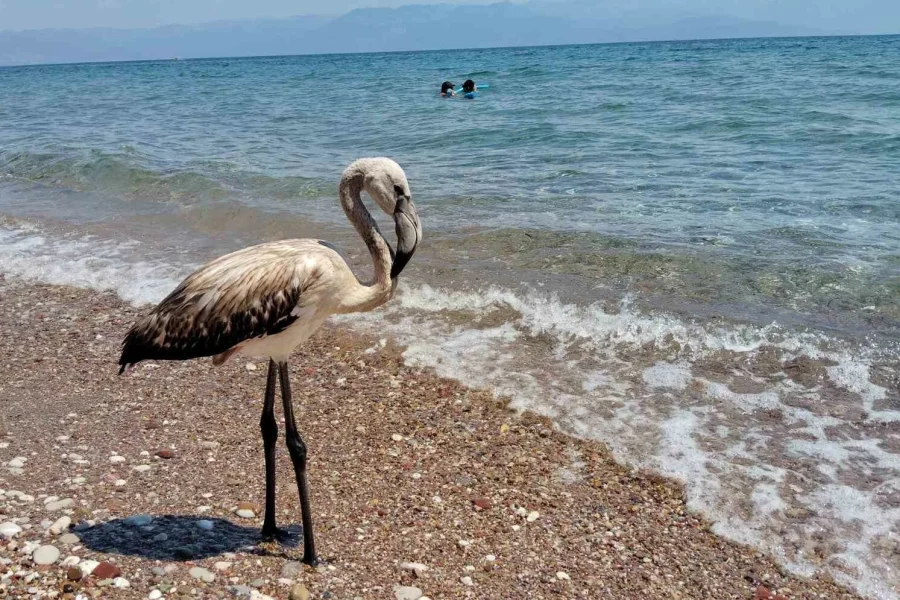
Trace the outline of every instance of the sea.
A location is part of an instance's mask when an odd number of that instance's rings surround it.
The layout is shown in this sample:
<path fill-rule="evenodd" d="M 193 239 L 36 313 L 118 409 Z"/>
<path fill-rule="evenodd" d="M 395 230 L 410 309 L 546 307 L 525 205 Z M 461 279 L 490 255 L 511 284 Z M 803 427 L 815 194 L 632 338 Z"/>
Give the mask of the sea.
<path fill-rule="evenodd" d="M 563 432 L 605 442 L 620 462 L 683 481 L 690 508 L 708 517 L 716 533 L 771 554 L 797 574 L 826 573 L 869 598 L 900 599 L 900 36 L 670 42 L 377 54 L 301 56 L 13 67 L 0 69 L 0 273 L 30 280 L 108 290 L 137 305 L 158 301 L 192 269 L 215 256 L 261 241 L 312 236 L 337 243 L 363 278 L 371 272 L 368 255 L 337 204 L 337 184 L 343 168 L 356 157 L 388 155 L 405 167 L 425 237 L 392 302 L 376 312 L 343 319 L 340 324 L 403 345 L 406 362 L 493 392 L 515 408 L 549 416 Z M 439 98 L 440 83 L 470 78 L 487 85 L 475 100 Z"/>

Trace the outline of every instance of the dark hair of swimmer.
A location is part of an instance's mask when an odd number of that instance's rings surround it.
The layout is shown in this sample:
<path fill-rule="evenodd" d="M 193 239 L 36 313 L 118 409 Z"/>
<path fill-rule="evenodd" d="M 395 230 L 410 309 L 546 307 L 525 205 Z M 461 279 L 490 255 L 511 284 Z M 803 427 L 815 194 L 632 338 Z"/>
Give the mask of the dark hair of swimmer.
<path fill-rule="evenodd" d="M 464 82 L 463 87 L 463 92 L 467 93 L 476 91 L 475 90 L 475 83 L 473 80 L 469 79 Z"/>
<path fill-rule="evenodd" d="M 444 81 L 441 87 L 441 94 L 446 96 L 449 92 L 447 91 L 452 92 L 454 87 L 455 87 L 453 83 L 449 81 Z"/>

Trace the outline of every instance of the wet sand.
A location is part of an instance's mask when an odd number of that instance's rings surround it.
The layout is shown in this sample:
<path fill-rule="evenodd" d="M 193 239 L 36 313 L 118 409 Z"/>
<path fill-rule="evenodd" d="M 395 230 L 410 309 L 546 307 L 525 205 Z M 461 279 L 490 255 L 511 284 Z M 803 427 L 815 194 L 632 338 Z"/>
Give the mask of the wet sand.
<path fill-rule="evenodd" d="M 23 530 L 0 544 L 0 597 L 26 597 L 48 592 L 59 597 L 146 598 L 158 588 L 167 598 L 268 597 L 303 597 L 298 582 L 317 600 L 418 598 L 417 587 L 426 598 L 752 599 L 782 598 L 858 598 L 824 578 L 805 580 L 785 574 L 772 559 L 711 534 L 708 522 L 686 510 L 682 488 L 676 483 L 617 465 L 602 444 L 574 439 L 554 430 L 547 419 L 512 413 L 490 395 L 402 365 L 398 347 L 328 327 L 294 355 L 292 376 L 296 415 L 310 452 L 310 481 L 318 548 L 325 563 L 316 569 L 299 565 L 301 546 L 258 543 L 264 488 L 262 448 L 258 424 L 267 365 L 239 359 L 217 369 L 207 360 L 178 363 L 143 363 L 123 377 L 117 376 L 118 347 L 127 328 L 141 311 L 111 296 L 70 288 L 26 284 L 0 277 L 0 531 Z M 301 517 L 282 428 L 278 452 L 278 524 L 295 526 Z M 108 564 L 84 578 L 71 557 Z M 62 552 L 51 565 L 35 565 L 35 558 L 54 557 L 49 544 Z M 238 507 L 256 511 L 252 519 L 236 515 Z"/>

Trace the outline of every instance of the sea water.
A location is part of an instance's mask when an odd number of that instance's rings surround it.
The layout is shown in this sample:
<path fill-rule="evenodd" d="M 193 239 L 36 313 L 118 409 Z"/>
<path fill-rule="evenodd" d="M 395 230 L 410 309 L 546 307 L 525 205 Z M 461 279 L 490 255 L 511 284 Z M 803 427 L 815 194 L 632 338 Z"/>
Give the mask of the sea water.
<path fill-rule="evenodd" d="M 713 520 L 715 532 L 771 553 L 796 573 L 826 572 L 872 598 L 900 599 L 900 36 L 682 42 L 359 55 L 341 55 L 0 68 L 0 273 L 112 291 L 135 303 L 158 301 L 192 268 L 219 254 L 256 242 L 287 237 L 324 237 L 342 246 L 352 265 L 365 275 L 368 255 L 337 205 L 337 181 L 344 166 L 358 156 L 391 155 L 406 169 L 426 235 L 393 303 L 376 312 L 344 321 L 353 327 L 396 338 L 406 346 L 405 360 L 507 397 L 513 407 L 549 415 L 565 432 L 606 442 L 620 461 L 684 480 L 690 506 Z M 442 80 L 490 83 L 475 101 L 439 98 Z"/>

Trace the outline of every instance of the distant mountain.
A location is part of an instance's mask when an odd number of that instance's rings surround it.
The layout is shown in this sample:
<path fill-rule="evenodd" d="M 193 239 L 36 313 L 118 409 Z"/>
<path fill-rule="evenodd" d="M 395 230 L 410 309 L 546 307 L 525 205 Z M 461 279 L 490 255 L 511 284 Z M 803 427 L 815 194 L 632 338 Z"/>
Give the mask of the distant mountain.
<path fill-rule="evenodd" d="M 585 10 L 583 18 L 567 11 L 547 11 L 549 5 L 499 3 L 486 5 L 412 5 L 394 9 L 382 8 L 357 9 L 337 18 L 316 16 L 212 23 L 186 26 L 170 26 L 147 29 L 26 30 L 0 33 L 0 65 L 184 58 L 442 49 L 678 39 L 804 35 L 822 33 L 801 27 L 780 25 L 776 23 L 715 16 L 686 17 L 657 15 L 650 18 L 620 11 L 604 19 L 602 12 Z"/>

